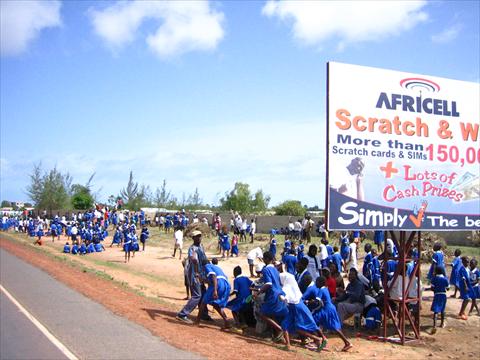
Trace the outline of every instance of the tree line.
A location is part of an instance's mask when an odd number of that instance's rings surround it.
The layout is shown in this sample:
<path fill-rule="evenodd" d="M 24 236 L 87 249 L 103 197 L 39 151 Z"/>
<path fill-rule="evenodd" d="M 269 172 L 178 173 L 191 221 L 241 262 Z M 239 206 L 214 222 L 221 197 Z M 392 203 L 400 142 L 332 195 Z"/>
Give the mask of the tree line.
<path fill-rule="evenodd" d="M 211 205 L 204 203 L 197 187 L 193 193 L 187 195 L 183 193 L 181 198 L 177 198 L 168 188 L 165 178 L 161 186 L 152 191 L 149 185 L 141 184 L 134 179 L 133 171 L 130 171 L 127 185 L 116 195 L 110 195 L 106 204 L 112 207 L 120 203 L 124 209 L 137 210 L 144 207 L 152 207 L 170 209 L 177 209 L 181 208 L 191 211 L 202 209 L 208 209 L 214 211 L 227 211 L 234 210 L 243 214 L 262 214 L 272 210 L 278 215 L 304 216 L 309 211 L 316 211 L 320 210 L 318 206 L 310 207 L 303 205 L 297 200 L 287 200 L 274 207 L 269 208 L 271 197 L 264 193 L 262 189 L 252 192 L 248 183 L 236 182 L 232 190 L 225 192 L 224 196 L 220 198 L 218 205 Z M 43 171 L 41 163 L 34 164 L 29 180 L 29 184 L 26 189 L 26 193 L 36 209 L 52 211 L 57 210 L 84 210 L 92 208 L 95 202 L 99 202 L 98 197 L 101 190 L 93 192 L 93 181 L 95 174 L 94 172 L 85 184 L 73 183 L 73 177 L 68 173 L 63 173 L 55 167 L 47 171 Z M 2 206 L 7 202 L 3 201 Z"/>

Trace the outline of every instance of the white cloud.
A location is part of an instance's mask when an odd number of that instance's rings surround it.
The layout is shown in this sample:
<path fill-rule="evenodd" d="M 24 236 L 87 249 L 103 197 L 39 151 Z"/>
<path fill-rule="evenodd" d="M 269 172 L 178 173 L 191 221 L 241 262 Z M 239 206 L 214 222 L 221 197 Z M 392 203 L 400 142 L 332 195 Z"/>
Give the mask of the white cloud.
<path fill-rule="evenodd" d="M 51 27 L 56 27 L 61 25 L 60 9 L 61 5 L 60 1 L 52 1 L 33 0 L 29 1 L 0 1 L 0 24 L 1 22 L 0 35 L 1 51 L 2 55 L 17 55 L 23 53 L 27 48 L 30 42 L 36 38 L 43 29 Z"/>
<path fill-rule="evenodd" d="M 89 13 L 96 32 L 112 49 L 117 50 L 133 42 L 140 34 L 140 28 L 146 21 L 153 20 L 157 28 L 155 32 L 148 34 L 145 40 L 150 49 L 161 58 L 165 58 L 196 50 L 214 50 L 224 35 L 222 25 L 224 18 L 224 14 L 211 8 L 207 1 L 175 1 L 171 2 L 163 1 L 121 1 L 102 10 L 89 9 Z"/>
<path fill-rule="evenodd" d="M 317 46 L 331 38 L 339 40 L 338 48 L 342 49 L 346 44 L 368 41 L 376 41 L 399 33 L 412 28 L 419 23 L 427 20 L 428 15 L 421 9 L 426 5 L 426 1 L 345 1 L 341 2 L 331 1 L 283 1 L 269 0 L 261 10 L 264 15 L 272 18 L 276 17 L 283 21 L 292 23 L 294 37 L 304 44 Z"/>
<path fill-rule="evenodd" d="M 432 36 L 431 38 L 434 43 L 439 43 L 441 44 L 450 42 L 456 39 L 458 36 L 461 30 L 462 26 L 460 24 L 456 24 L 447 28 L 441 32 L 437 34 Z"/>

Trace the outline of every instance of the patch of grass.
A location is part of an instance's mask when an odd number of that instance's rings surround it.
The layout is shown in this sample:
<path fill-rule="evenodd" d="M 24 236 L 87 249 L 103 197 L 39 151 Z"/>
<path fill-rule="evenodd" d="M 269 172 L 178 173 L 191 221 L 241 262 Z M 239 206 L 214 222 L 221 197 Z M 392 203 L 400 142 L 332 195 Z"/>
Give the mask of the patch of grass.
<path fill-rule="evenodd" d="M 462 256 L 466 256 L 470 258 L 473 257 L 475 257 L 478 261 L 480 258 L 480 247 L 460 246 L 459 246 L 452 245 L 448 247 L 454 251 L 456 249 L 460 249 L 462 254 Z"/>

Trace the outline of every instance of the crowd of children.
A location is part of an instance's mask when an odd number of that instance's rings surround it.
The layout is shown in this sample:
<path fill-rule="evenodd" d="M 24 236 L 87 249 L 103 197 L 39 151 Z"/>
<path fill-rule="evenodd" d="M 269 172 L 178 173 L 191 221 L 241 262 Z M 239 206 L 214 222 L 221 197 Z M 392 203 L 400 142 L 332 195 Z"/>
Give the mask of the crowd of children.
<path fill-rule="evenodd" d="M 409 287 L 413 298 L 420 287 L 415 275 L 419 264 L 419 254 L 414 250 L 410 251 L 405 268 L 400 269 L 398 265 L 398 251 L 392 239 L 385 239 L 381 231 L 375 233 L 373 238 L 376 249 L 368 242 L 363 247 L 364 253 L 363 266 L 359 269 L 358 254 L 363 234 L 358 231 L 340 233 L 339 247 L 330 245 L 327 231 L 322 232 L 320 244 L 308 244 L 308 236 L 289 232 L 285 234 L 282 252 L 278 231 L 272 229 L 266 251 L 259 248 L 251 249 L 247 256 L 251 279 L 243 275 L 241 266 L 235 266 L 233 273 L 233 292 L 226 274 L 218 265 L 217 259 L 208 260 L 198 240 L 189 250 L 184 260 L 186 287 L 192 297 L 178 316 L 181 321 L 189 322 L 187 315 L 198 305 L 200 310 L 196 323 L 208 316 L 207 305 L 212 306 L 222 318 L 226 328 L 230 326 L 224 308 L 232 310 L 236 330 L 251 326 L 261 331 L 268 327 L 272 330 L 274 340 L 282 339 L 289 348 L 292 336 L 298 335 L 306 347 L 323 350 L 327 343 L 326 333 L 335 333 L 344 341 L 343 351 L 349 350 L 352 345 L 342 332 L 343 321 L 353 315 L 355 327 L 362 323 L 369 330 L 378 329 L 382 321 L 384 289 L 389 288 L 391 297 L 402 296 L 399 279 L 405 278 L 407 283 L 416 282 Z M 113 225 L 114 233 L 110 247 L 116 245 L 124 249 L 126 263 L 140 250 L 139 239 L 144 251 L 149 235 L 145 213 L 115 212 L 100 216 L 93 210 L 68 220 L 57 216 L 51 219 L 2 219 L 2 231 L 14 228 L 36 238 L 35 243 L 41 245 L 44 237 L 50 237 L 54 241 L 65 235 L 68 239 L 63 252 L 82 255 L 105 250 L 103 243 L 108 234 L 109 224 Z M 436 243 L 433 248 L 431 266 L 427 276 L 430 286 L 424 290 L 433 291 L 432 311 L 434 332 L 439 319 L 441 328 L 445 326 L 447 291 L 451 286 L 454 291 L 453 297 L 459 296 L 462 301 L 458 317 L 464 320 L 475 310 L 480 314 L 476 300 L 480 298 L 478 261 L 464 257 L 457 248 L 452 264 L 449 278 L 441 245 Z M 218 233 L 218 250 L 222 257 L 238 256 L 238 244 L 252 228 L 243 228 L 244 221 L 238 216 L 233 219 L 233 236 L 217 215 L 211 223 Z M 175 241 L 173 258 L 178 250 L 181 260 L 185 227 L 189 224 L 188 216 L 181 211 L 172 215 L 160 215 L 154 220 L 166 232 L 173 231 Z M 348 274 L 349 283 L 346 288 L 342 274 Z M 409 308 L 413 309 L 417 304 L 409 302 Z M 137 224 L 142 228 L 137 237 Z M 200 221 L 197 216 L 192 222 Z M 313 341 L 307 345 L 308 338 Z"/>

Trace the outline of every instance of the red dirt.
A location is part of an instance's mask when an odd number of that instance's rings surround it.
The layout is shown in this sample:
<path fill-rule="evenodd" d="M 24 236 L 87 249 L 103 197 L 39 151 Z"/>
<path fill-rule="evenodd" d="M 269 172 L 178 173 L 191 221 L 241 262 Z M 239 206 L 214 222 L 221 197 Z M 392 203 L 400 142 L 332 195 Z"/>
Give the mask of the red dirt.
<path fill-rule="evenodd" d="M 176 312 L 166 309 L 151 301 L 111 283 L 92 274 L 75 269 L 58 262 L 25 246 L 15 243 L 4 238 L 0 238 L 0 247 L 29 263 L 45 271 L 58 280 L 88 297 L 102 304 L 114 313 L 124 317 L 143 326 L 170 344 L 178 348 L 198 353 L 209 358 L 228 359 L 243 359 L 256 357 L 259 353 L 268 358 L 296 358 L 297 354 L 293 352 L 286 352 L 279 349 L 274 345 L 252 337 L 245 337 L 220 331 L 217 325 L 203 325 L 199 328 L 179 323 L 175 318 Z M 213 343 L 212 338 L 217 343 L 221 343 L 228 351 L 219 353 Z"/>
<path fill-rule="evenodd" d="M 212 324 L 204 324 L 199 328 L 179 323 L 175 318 L 178 302 L 161 305 L 137 294 L 134 291 L 102 278 L 90 272 L 85 272 L 37 251 L 29 244 L 23 243 L 0 236 L 0 247 L 29 263 L 45 271 L 60 281 L 95 301 L 102 304 L 114 313 L 141 325 L 173 346 L 202 355 L 208 358 L 229 359 L 245 359 L 259 356 L 273 358 L 306 358 L 319 356 L 330 359 L 400 358 L 422 359 L 428 356 L 453 359 L 477 358 L 480 353 L 480 320 L 477 316 L 471 316 L 467 322 L 456 320 L 454 315 L 458 310 L 460 300 L 449 300 L 447 312 L 447 329 L 440 329 L 435 336 L 428 335 L 425 331 L 431 325 L 430 304 L 425 302 L 422 312 L 422 339 L 413 345 L 402 346 L 369 341 L 363 339 L 353 338 L 353 333 L 347 329 L 346 333 L 355 347 L 347 353 L 339 352 L 343 344 L 338 337 L 327 334 L 329 338 L 328 351 L 318 355 L 297 346 L 293 347 L 294 351 L 288 352 L 281 350 L 281 346 L 265 340 L 225 332 L 218 330 L 221 324 L 219 320 Z M 227 351 L 219 352 L 217 344 Z M 165 284 L 166 288 L 170 289 L 171 285 Z M 179 294 L 183 293 L 179 287 Z"/>

